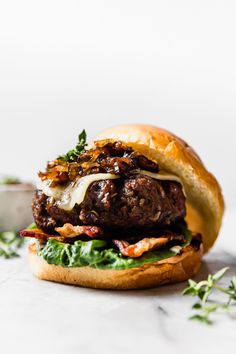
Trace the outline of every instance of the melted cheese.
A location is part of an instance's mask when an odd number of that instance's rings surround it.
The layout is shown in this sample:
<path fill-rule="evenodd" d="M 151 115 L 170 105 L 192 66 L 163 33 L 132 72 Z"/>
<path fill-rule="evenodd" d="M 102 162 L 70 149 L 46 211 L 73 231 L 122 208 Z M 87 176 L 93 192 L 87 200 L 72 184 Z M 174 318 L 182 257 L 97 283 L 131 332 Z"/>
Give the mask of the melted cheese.
<path fill-rule="evenodd" d="M 50 188 L 49 185 L 51 181 L 44 181 L 38 184 L 37 188 L 42 190 L 44 194 L 50 197 L 53 197 L 57 202 L 58 207 L 65 210 L 72 210 L 75 205 L 76 204 L 80 205 L 83 201 L 88 188 L 93 182 L 101 180 L 112 179 L 117 179 L 121 177 L 119 176 L 108 173 L 100 173 L 96 174 L 93 174 L 78 178 L 74 183 L 71 183 L 65 188 L 58 187 Z"/>
<path fill-rule="evenodd" d="M 175 181 L 181 184 L 182 185 L 182 189 L 183 193 L 185 196 L 186 198 L 186 194 L 185 189 L 181 180 L 179 177 L 173 174 L 170 174 L 165 171 L 160 171 L 157 173 L 150 172 L 145 170 L 141 170 L 140 173 L 150 177 L 154 179 L 165 181 Z"/>
<path fill-rule="evenodd" d="M 120 176 L 108 173 L 99 173 L 97 174 L 93 174 L 78 178 L 74 183 L 70 183 L 67 187 L 50 187 L 51 181 L 40 181 L 37 186 L 38 189 L 42 190 L 44 194 L 55 199 L 59 208 L 69 211 L 72 210 L 76 203 L 78 205 L 82 203 L 85 197 L 88 188 L 93 182 L 102 180 L 111 179 L 116 179 L 120 178 Z M 174 175 L 166 173 L 164 171 L 157 173 L 153 173 L 145 170 L 141 170 L 140 173 L 150 177 L 158 180 L 169 181 L 176 181 L 182 184 L 180 178 Z"/>
<path fill-rule="evenodd" d="M 65 189 L 66 188 L 60 187 L 50 187 L 50 185 L 52 181 L 50 180 L 43 181 L 39 180 L 37 183 L 37 186 L 36 186 L 38 190 L 42 190 L 44 194 L 48 196 L 48 197 L 52 197 L 56 200 L 59 200 L 61 197 Z"/>
<path fill-rule="evenodd" d="M 157 173 L 150 172 L 145 170 L 141 170 L 140 173 L 150 177 L 154 179 L 165 181 L 174 181 L 178 182 L 182 185 L 181 179 L 175 175 L 166 173 L 167 172 L 161 171 Z"/>

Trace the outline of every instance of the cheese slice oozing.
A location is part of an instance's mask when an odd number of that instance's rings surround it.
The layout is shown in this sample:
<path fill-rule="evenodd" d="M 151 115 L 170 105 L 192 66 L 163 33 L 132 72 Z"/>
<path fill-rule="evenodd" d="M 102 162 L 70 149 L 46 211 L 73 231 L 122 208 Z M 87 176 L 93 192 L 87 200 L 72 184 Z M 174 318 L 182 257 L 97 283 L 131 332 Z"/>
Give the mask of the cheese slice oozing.
<path fill-rule="evenodd" d="M 80 205 L 83 201 L 85 197 L 87 190 L 92 183 L 96 181 L 111 179 L 117 179 L 121 176 L 108 173 L 97 173 L 78 178 L 75 182 L 71 183 L 65 187 L 50 187 L 51 180 L 45 181 L 40 181 L 37 185 L 37 189 L 41 190 L 46 195 L 55 199 L 59 208 L 69 211 L 74 208 L 75 204 Z M 161 170 L 159 173 L 153 173 L 145 170 L 141 170 L 140 173 L 141 174 L 148 176 L 154 179 L 165 181 L 174 181 L 178 182 L 182 185 L 184 194 L 185 194 L 184 188 L 182 183 L 179 177 L 172 174 L 169 174 Z"/>

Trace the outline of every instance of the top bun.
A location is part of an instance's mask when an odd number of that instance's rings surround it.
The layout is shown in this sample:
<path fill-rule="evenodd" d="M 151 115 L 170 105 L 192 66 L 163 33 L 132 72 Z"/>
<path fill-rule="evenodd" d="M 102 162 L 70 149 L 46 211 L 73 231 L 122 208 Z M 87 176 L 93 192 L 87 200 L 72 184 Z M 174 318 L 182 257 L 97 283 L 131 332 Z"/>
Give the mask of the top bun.
<path fill-rule="evenodd" d="M 111 128 L 103 132 L 94 138 L 95 141 L 106 140 L 104 143 L 101 141 L 101 145 L 106 144 L 108 139 L 111 142 L 120 141 L 136 150 L 148 158 L 158 163 L 161 169 L 179 176 L 184 186 L 186 197 L 187 214 L 186 219 L 189 228 L 194 232 L 202 233 L 204 252 L 207 252 L 213 245 L 218 235 L 221 226 L 224 209 L 224 202 L 220 187 L 214 176 L 206 169 L 201 160 L 194 150 L 184 141 L 173 134 L 163 129 L 150 125 L 142 125 L 136 124 L 134 125 L 123 125 Z"/>

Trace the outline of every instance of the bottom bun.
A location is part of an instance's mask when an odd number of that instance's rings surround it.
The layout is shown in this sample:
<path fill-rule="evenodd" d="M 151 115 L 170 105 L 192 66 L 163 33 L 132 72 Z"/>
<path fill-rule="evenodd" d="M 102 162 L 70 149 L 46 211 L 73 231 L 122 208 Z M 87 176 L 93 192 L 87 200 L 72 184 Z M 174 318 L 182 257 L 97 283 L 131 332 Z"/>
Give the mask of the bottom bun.
<path fill-rule="evenodd" d="M 186 247 L 181 255 L 174 256 L 170 258 L 154 263 L 144 265 L 140 267 L 121 270 L 115 270 L 109 269 L 105 270 L 88 267 L 66 268 L 59 266 L 49 264 L 43 259 L 37 255 L 37 247 L 36 243 L 29 245 L 29 259 L 31 268 L 34 275 L 41 279 L 51 281 L 67 284 L 71 284 L 86 287 L 104 289 L 115 289 L 119 290 L 138 289 L 149 288 L 165 284 L 180 282 L 189 279 L 197 273 L 200 267 L 203 251 L 202 244 L 198 250 L 197 250 L 191 246 Z"/>

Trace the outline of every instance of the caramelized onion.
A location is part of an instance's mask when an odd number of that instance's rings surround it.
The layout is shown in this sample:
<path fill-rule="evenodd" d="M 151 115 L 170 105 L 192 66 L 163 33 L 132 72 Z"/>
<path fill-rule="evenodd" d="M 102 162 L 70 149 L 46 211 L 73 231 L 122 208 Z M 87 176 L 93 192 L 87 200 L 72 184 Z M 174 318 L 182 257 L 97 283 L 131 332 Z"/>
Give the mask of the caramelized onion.
<path fill-rule="evenodd" d="M 135 151 L 131 148 L 126 146 L 120 142 L 112 143 L 108 141 L 103 141 L 101 142 L 96 142 L 94 148 L 87 150 L 77 157 L 77 161 L 69 162 L 63 160 L 59 158 L 48 163 L 47 167 L 45 172 L 40 172 L 38 174 L 42 181 L 49 180 L 51 181 L 51 186 L 64 185 L 71 181 L 75 181 L 79 176 L 82 177 L 90 174 L 99 173 L 110 173 L 122 176 L 128 176 L 139 171 L 142 169 L 156 173 L 160 170 L 158 166 L 155 162 L 149 160 L 144 156 Z"/>

